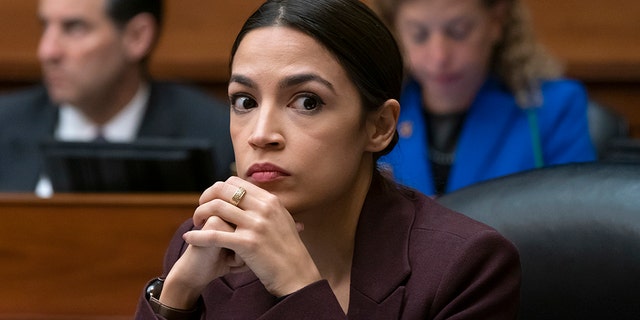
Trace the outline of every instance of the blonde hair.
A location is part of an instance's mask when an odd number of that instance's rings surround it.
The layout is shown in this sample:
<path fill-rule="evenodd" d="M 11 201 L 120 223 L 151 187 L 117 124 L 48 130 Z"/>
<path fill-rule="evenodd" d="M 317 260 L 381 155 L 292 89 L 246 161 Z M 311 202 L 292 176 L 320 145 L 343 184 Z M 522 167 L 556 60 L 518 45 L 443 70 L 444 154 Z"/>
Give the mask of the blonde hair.
<path fill-rule="evenodd" d="M 523 108 L 539 106 L 543 103 L 540 88 L 541 81 L 560 77 L 563 73 L 563 68 L 559 62 L 547 52 L 541 44 L 536 40 L 528 11 L 520 0 L 479 0 L 487 8 L 492 8 L 504 1 L 508 4 L 504 28 L 503 37 L 494 48 L 490 67 L 492 73 L 497 75 L 514 95 L 518 105 Z M 397 9 L 402 3 L 410 1 L 423 1 L 421 0 L 370 0 L 372 7 L 381 17 L 391 30 L 395 30 L 395 20 Z"/>

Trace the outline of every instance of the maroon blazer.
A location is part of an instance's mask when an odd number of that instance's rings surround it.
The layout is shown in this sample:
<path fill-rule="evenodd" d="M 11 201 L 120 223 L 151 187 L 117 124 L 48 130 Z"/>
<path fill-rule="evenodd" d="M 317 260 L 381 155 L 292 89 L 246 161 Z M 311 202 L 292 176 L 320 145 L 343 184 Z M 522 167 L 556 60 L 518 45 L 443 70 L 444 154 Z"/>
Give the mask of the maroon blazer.
<path fill-rule="evenodd" d="M 387 319 L 515 319 L 519 304 L 520 270 L 519 256 L 515 246 L 492 228 L 441 206 L 430 198 L 415 191 L 396 187 L 377 176 L 373 182 L 363 208 L 357 228 L 351 278 L 350 302 L 347 318 L 344 314 L 327 281 L 316 282 L 282 299 L 271 296 L 252 272 L 226 275 L 213 281 L 202 294 L 204 304 L 203 319 Z M 165 275 L 186 247 L 181 235 L 194 227 L 189 219 L 178 229 L 167 251 L 165 261 Z M 143 294 L 140 299 L 135 319 L 157 319 Z"/>

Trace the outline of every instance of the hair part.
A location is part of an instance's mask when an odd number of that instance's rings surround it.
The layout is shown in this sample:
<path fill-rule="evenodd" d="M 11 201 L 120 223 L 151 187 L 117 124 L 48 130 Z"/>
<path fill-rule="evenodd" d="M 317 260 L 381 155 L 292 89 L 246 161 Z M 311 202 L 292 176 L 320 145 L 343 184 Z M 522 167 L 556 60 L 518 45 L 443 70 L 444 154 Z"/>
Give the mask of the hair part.
<path fill-rule="evenodd" d="M 250 16 L 241 29 L 232 47 L 229 67 L 230 71 L 235 54 L 245 35 L 251 31 L 262 27 L 279 26 L 288 27 L 303 32 L 316 40 L 334 55 L 358 90 L 364 110 L 368 112 L 376 111 L 389 99 L 399 99 L 402 87 L 403 73 L 402 56 L 393 36 L 386 26 L 368 6 L 357 0 L 268 0 Z M 397 130 L 392 141 L 384 150 L 374 154 L 374 162 L 383 155 L 389 153 L 398 141 Z"/>

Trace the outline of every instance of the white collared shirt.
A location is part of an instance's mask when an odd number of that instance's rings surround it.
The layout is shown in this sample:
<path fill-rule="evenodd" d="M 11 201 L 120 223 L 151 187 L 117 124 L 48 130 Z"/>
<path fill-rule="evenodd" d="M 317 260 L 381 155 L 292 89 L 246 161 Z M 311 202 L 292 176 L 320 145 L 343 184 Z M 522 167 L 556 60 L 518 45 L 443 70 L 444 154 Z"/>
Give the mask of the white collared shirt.
<path fill-rule="evenodd" d="M 114 142 L 132 142 L 136 137 L 137 133 L 142 121 L 149 97 L 149 86 L 146 84 L 142 84 L 131 101 L 117 114 L 102 127 L 102 135 L 107 141 Z M 56 140 L 65 141 L 90 141 L 96 138 L 98 134 L 99 127 L 88 119 L 79 109 L 70 105 L 66 104 L 60 106 L 59 117 L 54 136 Z"/>
<path fill-rule="evenodd" d="M 132 142 L 136 137 L 144 116 L 149 98 L 150 92 L 149 84 L 144 83 L 140 87 L 130 102 L 124 108 L 102 127 L 102 135 L 108 142 Z M 54 134 L 55 140 L 66 141 L 89 141 L 93 140 L 98 136 L 100 128 L 92 122 L 77 108 L 69 104 L 65 104 L 60 106 L 58 121 Z M 35 194 L 41 197 L 50 197 L 53 193 L 53 188 L 49 179 L 43 175 L 40 179 L 36 187 Z"/>

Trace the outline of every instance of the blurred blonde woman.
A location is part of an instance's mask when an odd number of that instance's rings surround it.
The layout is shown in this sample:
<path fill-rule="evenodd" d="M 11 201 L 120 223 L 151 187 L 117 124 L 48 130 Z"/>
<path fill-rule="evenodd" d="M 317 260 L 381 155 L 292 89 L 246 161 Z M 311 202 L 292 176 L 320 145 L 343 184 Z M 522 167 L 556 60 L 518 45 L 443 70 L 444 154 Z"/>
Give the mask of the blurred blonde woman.
<path fill-rule="evenodd" d="M 443 194 L 477 182 L 533 168 L 564 163 L 591 161 L 595 159 L 595 151 L 589 136 L 587 118 L 587 95 L 583 86 L 575 81 L 562 78 L 561 66 L 544 51 L 534 37 L 527 12 L 520 0 L 373 0 L 373 6 L 395 34 L 402 49 L 408 74 L 401 99 L 402 108 L 399 123 L 400 142 L 393 152 L 381 160 L 381 165 L 389 169 L 397 180 L 431 195 Z"/>

